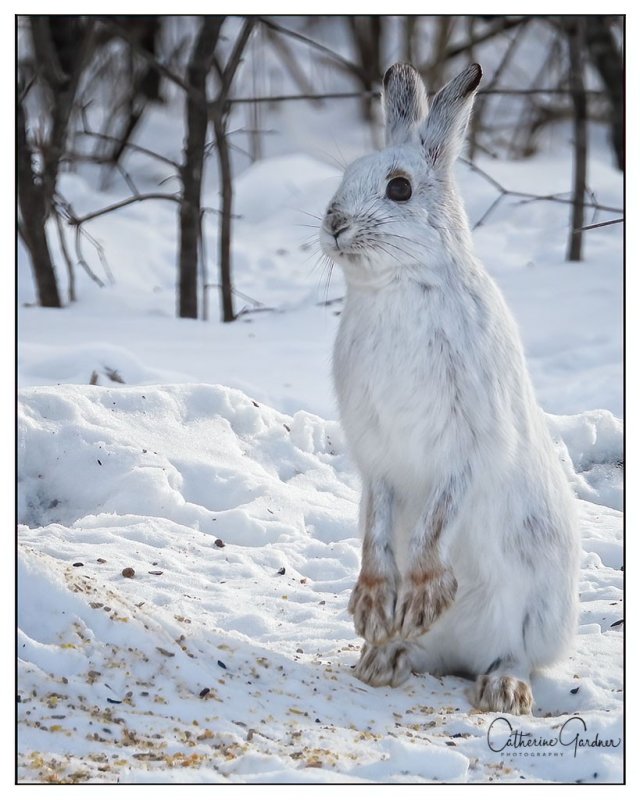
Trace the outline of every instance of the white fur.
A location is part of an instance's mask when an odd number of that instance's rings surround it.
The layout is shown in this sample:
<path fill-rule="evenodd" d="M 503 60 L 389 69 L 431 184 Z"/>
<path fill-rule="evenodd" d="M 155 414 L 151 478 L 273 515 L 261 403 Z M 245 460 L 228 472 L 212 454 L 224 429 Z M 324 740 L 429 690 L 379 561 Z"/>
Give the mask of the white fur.
<path fill-rule="evenodd" d="M 450 566 L 458 586 L 454 601 L 425 633 L 412 637 L 396 633 L 397 640 L 409 639 L 412 669 L 441 673 L 463 671 L 479 676 L 500 658 L 503 674 L 528 681 L 531 669 L 554 662 L 569 646 L 576 624 L 578 549 L 574 502 L 531 386 L 516 326 L 496 285 L 473 254 L 470 230 L 451 175 L 471 108 L 474 92 L 461 91 L 443 90 L 445 111 L 432 120 L 430 114 L 417 126 L 412 118 L 396 135 L 401 144 L 358 160 L 348 168 L 326 216 L 320 238 L 324 251 L 344 269 L 348 292 L 334 351 L 334 375 L 342 424 L 363 482 L 362 533 L 370 546 L 367 569 L 389 580 L 384 590 L 394 603 L 407 589 L 405 578 L 424 547 L 437 550 L 430 562 Z M 414 193 L 408 201 L 398 203 L 384 196 L 389 177 L 399 173 L 409 178 Z M 368 491 L 387 507 L 387 523 L 369 532 L 365 504 Z M 442 532 L 428 540 L 420 530 L 440 501 L 445 511 Z M 398 103 L 405 103 L 411 88 L 407 83 L 398 94 Z M 386 96 L 387 114 L 395 101 Z M 395 108 L 394 125 L 403 111 Z"/>

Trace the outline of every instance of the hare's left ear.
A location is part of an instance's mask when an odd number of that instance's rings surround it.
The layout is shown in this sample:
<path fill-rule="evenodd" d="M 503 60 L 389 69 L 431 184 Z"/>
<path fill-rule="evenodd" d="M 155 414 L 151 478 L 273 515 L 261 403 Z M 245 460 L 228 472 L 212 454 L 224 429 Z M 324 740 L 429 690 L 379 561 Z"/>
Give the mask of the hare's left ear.
<path fill-rule="evenodd" d="M 409 64 L 395 64 L 386 71 L 383 80 L 383 105 L 385 121 L 385 137 L 387 146 L 400 145 L 416 140 L 416 129 L 427 113 L 428 104 L 424 84 L 417 70 Z"/>
<path fill-rule="evenodd" d="M 419 135 L 428 159 L 436 166 L 443 168 L 450 167 L 458 157 L 463 147 L 465 135 L 471 112 L 476 91 L 482 77 L 482 70 L 479 64 L 472 64 L 440 90 L 433 100 L 429 115 L 420 127 Z"/>

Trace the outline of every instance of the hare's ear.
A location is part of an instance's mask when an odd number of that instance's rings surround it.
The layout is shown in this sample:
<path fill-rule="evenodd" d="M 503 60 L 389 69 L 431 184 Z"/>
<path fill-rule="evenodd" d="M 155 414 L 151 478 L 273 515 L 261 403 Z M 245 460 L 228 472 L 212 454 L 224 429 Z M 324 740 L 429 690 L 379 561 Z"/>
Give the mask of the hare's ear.
<path fill-rule="evenodd" d="M 401 145 L 416 139 L 415 133 L 419 124 L 423 121 L 427 112 L 428 103 L 424 84 L 417 70 L 409 64 L 395 64 L 386 71 L 383 80 L 383 105 L 385 120 L 385 137 L 387 146 L 396 145 Z"/>
<path fill-rule="evenodd" d="M 460 154 L 464 143 L 464 139 L 476 91 L 482 77 L 482 70 L 479 64 L 472 64 L 440 90 L 433 100 L 430 113 L 420 129 L 420 138 L 429 160 L 436 166 L 444 168 L 451 166 Z"/>

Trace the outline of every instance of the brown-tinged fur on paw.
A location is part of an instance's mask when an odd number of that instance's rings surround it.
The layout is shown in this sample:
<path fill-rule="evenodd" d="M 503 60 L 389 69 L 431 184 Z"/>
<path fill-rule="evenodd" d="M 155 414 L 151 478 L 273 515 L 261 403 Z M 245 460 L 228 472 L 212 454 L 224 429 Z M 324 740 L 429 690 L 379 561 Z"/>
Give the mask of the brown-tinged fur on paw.
<path fill-rule="evenodd" d="M 412 639 L 424 634 L 453 602 L 457 591 L 457 582 L 451 570 L 443 566 L 433 569 L 415 570 L 410 573 L 400 594 L 395 613 L 395 630 L 403 639 Z"/>
<path fill-rule="evenodd" d="M 474 705 L 480 710 L 515 714 L 516 715 L 531 714 L 533 699 L 531 688 L 526 682 L 509 676 L 499 675 L 479 675 L 476 680 Z"/>
<path fill-rule="evenodd" d="M 365 642 L 362 648 L 359 661 L 353 674 L 360 680 L 372 686 L 387 686 L 395 687 L 399 686 L 407 680 L 411 673 L 411 666 L 407 647 L 402 642 L 394 642 L 381 646 L 376 646 Z"/>
<path fill-rule="evenodd" d="M 392 637 L 394 625 L 393 614 L 396 597 L 396 591 L 393 582 L 381 576 L 365 572 L 361 572 L 350 598 L 348 609 L 353 616 L 356 633 L 372 644 L 382 644 L 386 642 Z"/>

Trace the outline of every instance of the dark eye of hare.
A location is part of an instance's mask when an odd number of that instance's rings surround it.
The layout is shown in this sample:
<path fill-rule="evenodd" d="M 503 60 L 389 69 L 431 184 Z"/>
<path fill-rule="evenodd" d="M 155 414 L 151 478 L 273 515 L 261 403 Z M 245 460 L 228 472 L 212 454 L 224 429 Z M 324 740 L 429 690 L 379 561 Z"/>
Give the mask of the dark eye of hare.
<path fill-rule="evenodd" d="M 394 201 L 405 201 L 409 200 L 412 194 L 412 188 L 408 179 L 404 177 L 395 177 L 388 182 L 386 189 L 386 197 Z"/>

